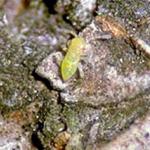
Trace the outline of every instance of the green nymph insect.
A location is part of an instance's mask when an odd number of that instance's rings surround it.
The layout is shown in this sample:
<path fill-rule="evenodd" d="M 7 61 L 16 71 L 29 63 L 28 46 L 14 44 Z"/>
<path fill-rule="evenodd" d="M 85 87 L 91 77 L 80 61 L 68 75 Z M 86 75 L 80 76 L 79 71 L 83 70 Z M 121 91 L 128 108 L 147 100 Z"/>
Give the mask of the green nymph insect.
<path fill-rule="evenodd" d="M 84 48 L 86 44 L 84 38 L 80 37 L 76 37 L 74 38 L 70 41 L 67 51 L 67 52 L 62 62 L 61 67 L 61 74 L 64 81 L 68 80 L 70 78 L 74 75 L 77 70 L 79 62 L 80 62 L 81 56 L 83 53 L 83 48 Z"/>

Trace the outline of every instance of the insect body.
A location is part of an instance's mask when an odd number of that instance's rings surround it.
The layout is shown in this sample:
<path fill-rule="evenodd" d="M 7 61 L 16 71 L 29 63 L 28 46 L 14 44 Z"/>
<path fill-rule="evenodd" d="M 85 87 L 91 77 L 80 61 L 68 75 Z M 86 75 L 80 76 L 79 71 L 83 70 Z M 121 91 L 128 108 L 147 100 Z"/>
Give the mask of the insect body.
<path fill-rule="evenodd" d="M 73 76 L 76 71 L 78 67 L 79 62 L 83 51 L 83 49 L 85 46 L 85 42 L 83 38 L 81 37 L 76 37 L 72 39 L 70 43 L 68 48 L 67 53 L 65 56 L 65 57 L 62 62 L 61 67 L 61 73 L 63 80 L 67 80 L 71 77 Z"/>

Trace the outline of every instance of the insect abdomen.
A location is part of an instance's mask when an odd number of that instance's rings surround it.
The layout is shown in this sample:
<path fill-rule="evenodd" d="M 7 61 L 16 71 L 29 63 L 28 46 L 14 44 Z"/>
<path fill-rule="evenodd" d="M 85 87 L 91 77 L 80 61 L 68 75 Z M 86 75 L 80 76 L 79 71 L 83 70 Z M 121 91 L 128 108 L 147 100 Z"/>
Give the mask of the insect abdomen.
<path fill-rule="evenodd" d="M 75 54 L 68 53 L 67 54 L 64 59 L 62 63 L 61 70 L 61 72 L 63 80 L 67 80 L 72 76 L 74 76 L 72 75 L 76 72 L 80 58 L 79 56 L 75 58 L 74 55 Z"/>

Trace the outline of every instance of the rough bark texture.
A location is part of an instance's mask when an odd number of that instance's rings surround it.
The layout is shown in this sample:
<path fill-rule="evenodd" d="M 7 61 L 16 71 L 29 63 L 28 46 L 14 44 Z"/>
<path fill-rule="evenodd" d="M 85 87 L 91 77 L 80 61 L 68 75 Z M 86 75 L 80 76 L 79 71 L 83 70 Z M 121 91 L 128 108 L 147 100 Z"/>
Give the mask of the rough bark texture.
<path fill-rule="evenodd" d="M 41 1 L 33 1 L 27 2 L 20 0 L 2 0 L 0 3 L 0 111 L 1 115 L 0 124 L 0 149 L 4 150 L 9 149 L 22 149 L 26 150 L 30 149 L 59 150 L 70 150 L 74 149 L 79 150 L 108 150 L 114 150 L 135 149 L 146 150 L 150 147 L 149 140 L 149 117 L 150 95 L 150 58 L 143 48 L 149 49 L 150 41 L 150 2 L 146 0 L 139 1 L 135 0 L 117 1 L 103 0 L 83 0 L 79 1 L 61 0 L 49 2 L 45 0 Z M 73 38 L 71 34 L 73 32 L 84 38 L 86 45 L 83 51 L 84 55 L 80 62 L 79 70 L 68 81 L 64 82 L 61 77 L 60 66 L 66 52 L 61 49 L 67 47 L 69 39 Z M 132 42 L 131 37 L 135 37 L 144 41 L 147 46 Z M 107 22 L 102 18 L 96 19 L 96 15 L 107 16 L 111 19 Z M 136 122 L 140 117 L 146 118 Z"/>

